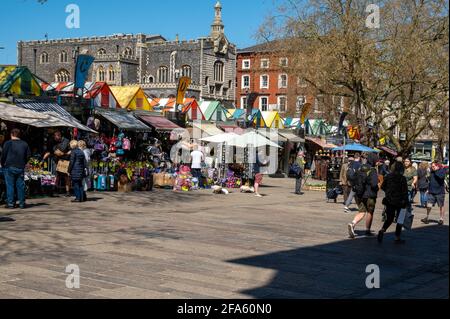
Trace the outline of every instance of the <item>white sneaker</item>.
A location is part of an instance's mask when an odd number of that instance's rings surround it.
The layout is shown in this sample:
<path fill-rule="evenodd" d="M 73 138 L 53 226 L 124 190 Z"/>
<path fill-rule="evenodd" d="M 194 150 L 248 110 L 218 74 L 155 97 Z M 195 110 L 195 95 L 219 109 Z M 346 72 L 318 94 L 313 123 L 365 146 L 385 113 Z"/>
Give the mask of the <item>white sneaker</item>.
<path fill-rule="evenodd" d="M 256 197 L 264 197 L 260 194 L 255 194 Z"/>
<path fill-rule="evenodd" d="M 349 237 L 353 239 L 354 238 L 356 237 L 355 231 L 354 227 L 355 229 L 355 225 L 353 223 L 349 223 L 351 224 L 348 224 L 348 229 Z"/>
<path fill-rule="evenodd" d="M 346 205 L 344 208 L 344 212 L 347 213 L 350 211 L 348 207 Z"/>

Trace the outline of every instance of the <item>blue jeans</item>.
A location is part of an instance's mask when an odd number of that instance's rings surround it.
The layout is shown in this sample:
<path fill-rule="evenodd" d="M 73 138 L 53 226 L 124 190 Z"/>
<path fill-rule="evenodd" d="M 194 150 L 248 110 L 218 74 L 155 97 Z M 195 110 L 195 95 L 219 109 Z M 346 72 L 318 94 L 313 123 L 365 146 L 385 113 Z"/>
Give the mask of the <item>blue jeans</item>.
<path fill-rule="evenodd" d="M 425 189 L 421 190 L 420 191 L 420 202 L 422 207 L 426 207 L 427 203 L 427 190 Z"/>
<path fill-rule="evenodd" d="M 82 201 L 84 197 L 84 193 L 83 180 L 81 179 L 72 179 L 72 183 L 75 196 L 77 201 Z"/>
<path fill-rule="evenodd" d="M 21 169 L 13 167 L 3 168 L 5 179 L 7 194 L 7 205 L 10 207 L 14 207 L 16 202 L 15 197 L 15 190 L 17 190 L 17 195 L 19 202 L 19 207 L 25 207 L 25 190 L 24 173 L 24 169 Z"/>
<path fill-rule="evenodd" d="M 407 208 L 409 212 L 412 212 L 413 209 L 412 206 L 413 201 L 416 194 L 417 193 L 416 190 L 412 189 L 414 190 L 408 191 L 408 204 Z"/>

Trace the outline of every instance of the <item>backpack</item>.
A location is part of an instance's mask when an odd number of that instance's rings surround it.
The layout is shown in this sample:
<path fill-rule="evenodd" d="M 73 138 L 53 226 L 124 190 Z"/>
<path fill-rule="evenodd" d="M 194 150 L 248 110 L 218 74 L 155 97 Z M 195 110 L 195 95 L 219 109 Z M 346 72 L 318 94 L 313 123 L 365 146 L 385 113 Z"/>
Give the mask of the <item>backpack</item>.
<path fill-rule="evenodd" d="M 347 180 L 352 184 L 354 183 L 356 175 L 356 171 L 355 169 L 352 165 L 350 166 L 349 166 L 346 174 Z"/>
<path fill-rule="evenodd" d="M 353 191 L 355 192 L 356 196 L 360 198 L 364 195 L 366 188 L 366 183 L 367 178 L 370 173 L 370 170 L 366 173 L 362 171 L 362 167 L 356 171 L 355 170 L 355 174 L 353 182 Z"/>

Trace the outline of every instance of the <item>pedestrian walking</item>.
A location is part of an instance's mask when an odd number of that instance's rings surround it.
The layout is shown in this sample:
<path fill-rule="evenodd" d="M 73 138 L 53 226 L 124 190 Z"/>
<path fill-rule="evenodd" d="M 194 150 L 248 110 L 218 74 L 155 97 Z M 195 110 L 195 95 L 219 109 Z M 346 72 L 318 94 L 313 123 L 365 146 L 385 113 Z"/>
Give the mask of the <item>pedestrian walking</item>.
<path fill-rule="evenodd" d="M 83 196 L 82 201 L 85 202 L 87 201 L 87 192 L 89 188 L 88 185 L 88 181 L 90 174 L 89 167 L 90 169 L 91 157 L 91 153 L 90 149 L 87 148 L 87 145 L 85 141 L 81 140 L 79 141 L 78 142 L 78 148 L 84 153 L 86 161 L 85 176 L 82 183 L 83 185 Z"/>
<path fill-rule="evenodd" d="M 16 197 L 15 190 L 17 190 L 17 197 L 19 201 L 19 205 L 20 209 L 25 209 L 26 202 L 25 185 L 24 177 L 26 165 L 31 156 L 31 151 L 27 143 L 20 139 L 21 131 L 18 129 L 13 129 L 10 134 L 12 139 L 4 143 L 0 161 L 4 175 L 6 185 L 7 201 L 6 208 L 13 209 L 16 207 Z"/>
<path fill-rule="evenodd" d="M 358 213 L 350 224 L 348 224 L 348 230 L 350 238 L 355 238 L 356 236 L 355 229 L 356 225 L 366 217 L 366 235 L 371 236 L 372 234 L 371 229 L 376 203 L 377 196 L 379 188 L 379 183 L 377 171 L 375 167 L 378 160 L 378 156 L 372 153 L 369 153 L 364 161 L 365 162 L 357 172 L 353 186 L 356 202 L 358 206 Z"/>
<path fill-rule="evenodd" d="M 295 180 L 296 178 L 295 189 L 295 194 L 300 195 L 304 194 L 301 192 L 303 177 L 304 179 L 304 171 L 305 163 L 304 159 L 305 155 L 303 151 L 300 151 L 297 156 L 296 161 L 294 165 L 294 170 L 296 175 Z"/>
<path fill-rule="evenodd" d="M 354 159 L 350 158 L 349 159 L 349 167 L 347 173 L 347 180 L 349 184 L 352 188 L 346 202 L 345 201 L 344 207 L 344 211 L 347 213 L 351 212 L 349 208 L 355 196 L 355 193 L 353 189 L 353 185 L 356 175 L 356 173 L 360 168 L 362 164 L 361 161 L 361 157 L 359 153 L 355 153 L 354 155 Z"/>
<path fill-rule="evenodd" d="M 85 174 L 87 166 L 84 152 L 78 148 L 78 143 L 76 140 L 72 140 L 70 143 L 71 152 L 69 168 L 68 169 L 69 175 L 71 179 L 73 188 L 74 190 L 75 198 L 72 202 L 83 202 L 83 180 L 86 176 Z"/>
<path fill-rule="evenodd" d="M 339 176 L 340 182 L 340 186 L 342 187 L 344 200 L 344 206 L 347 201 L 351 191 L 351 185 L 347 177 L 348 169 L 349 171 L 349 166 L 354 160 L 354 158 L 348 158 L 344 157 L 342 167 L 341 165 L 340 178 Z"/>
<path fill-rule="evenodd" d="M 417 191 L 418 176 L 417 171 L 412 164 L 411 160 L 407 157 L 404 161 L 404 175 L 406 178 L 408 186 L 408 193 L 409 203 L 407 208 L 409 212 L 412 212 L 412 206 L 413 200 Z"/>
<path fill-rule="evenodd" d="M 445 202 L 445 179 L 447 172 L 446 170 L 439 161 L 434 161 L 431 166 L 431 170 L 429 182 L 429 187 L 427 197 L 427 217 L 421 220 L 425 224 L 429 224 L 429 216 L 433 207 L 437 204 L 440 210 L 440 216 L 439 225 L 444 225 L 445 210 L 444 206 Z"/>
<path fill-rule="evenodd" d="M 406 208 L 408 204 L 408 187 L 406 178 L 403 174 L 403 164 L 396 161 L 392 166 L 391 173 L 385 176 L 381 189 L 385 192 L 385 196 L 382 203 L 385 205 L 386 219 L 382 228 L 378 234 L 378 242 L 382 243 L 384 235 L 392 224 L 398 217 L 401 210 Z M 405 243 L 401 238 L 401 234 L 403 225 L 397 223 L 395 234 L 395 243 Z"/>
<path fill-rule="evenodd" d="M 423 209 L 427 207 L 427 195 L 429 184 L 429 166 L 428 162 L 423 161 L 419 166 L 418 171 L 417 169 L 418 181 L 418 187 L 420 194 L 420 205 Z"/>

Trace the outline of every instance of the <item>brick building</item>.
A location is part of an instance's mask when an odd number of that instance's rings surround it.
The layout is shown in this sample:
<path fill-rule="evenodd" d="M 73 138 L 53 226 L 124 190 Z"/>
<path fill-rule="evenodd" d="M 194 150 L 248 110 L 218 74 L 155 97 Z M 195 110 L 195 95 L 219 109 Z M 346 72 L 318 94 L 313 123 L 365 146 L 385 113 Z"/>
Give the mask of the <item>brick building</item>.
<path fill-rule="evenodd" d="M 277 46 L 275 42 L 266 43 L 239 50 L 237 55 L 236 104 L 239 108 L 245 108 L 250 97 L 253 108 L 270 111 L 275 110 L 279 112 L 283 116 L 299 117 L 301 109 L 305 103 L 311 103 L 313 108 L 309 118 L 330 118 L 335 119 L 344 106 L 344 99 L 337 97 L 333 98 L 316 95 L 301 79 L 298 75 L 292 73 L 289 66 L 290 61 L 289 57 L 284 55 L 275 49 Z M 335 114 L 328 114 L 329 107 L 331 103 L 336 106 L 336 110 Z"/>
<path fill-rule="evenodd" d="M 140 34 L 132 35 L 118 34 L 110 36 L 54 40 L 18 42 L 18 64 L 29 67 L 34 73 L 47 82 L 72 81 L 75 67 L 74 54 L 79 53 L 90 54 L 96 58 L 88 76 L 90 81 L 104 81 L 112 85 L 132 85 L 139 84 L 149 96 L 158 97 L 170 97 L 176 94 L 178 78 L 182 76 L 190 76 L 193 82 L 186 95 L 200 99 L 210 100 L 215 99 L 233 103 L 235 99 L 235 83 L 236 47 L 225 36 L 222 18 L 222 6 L 218 1 L 214 8 L 215 15 L 209 36 L 190 41 L 167 41 L 162 35 L 152 35 Z"/>

